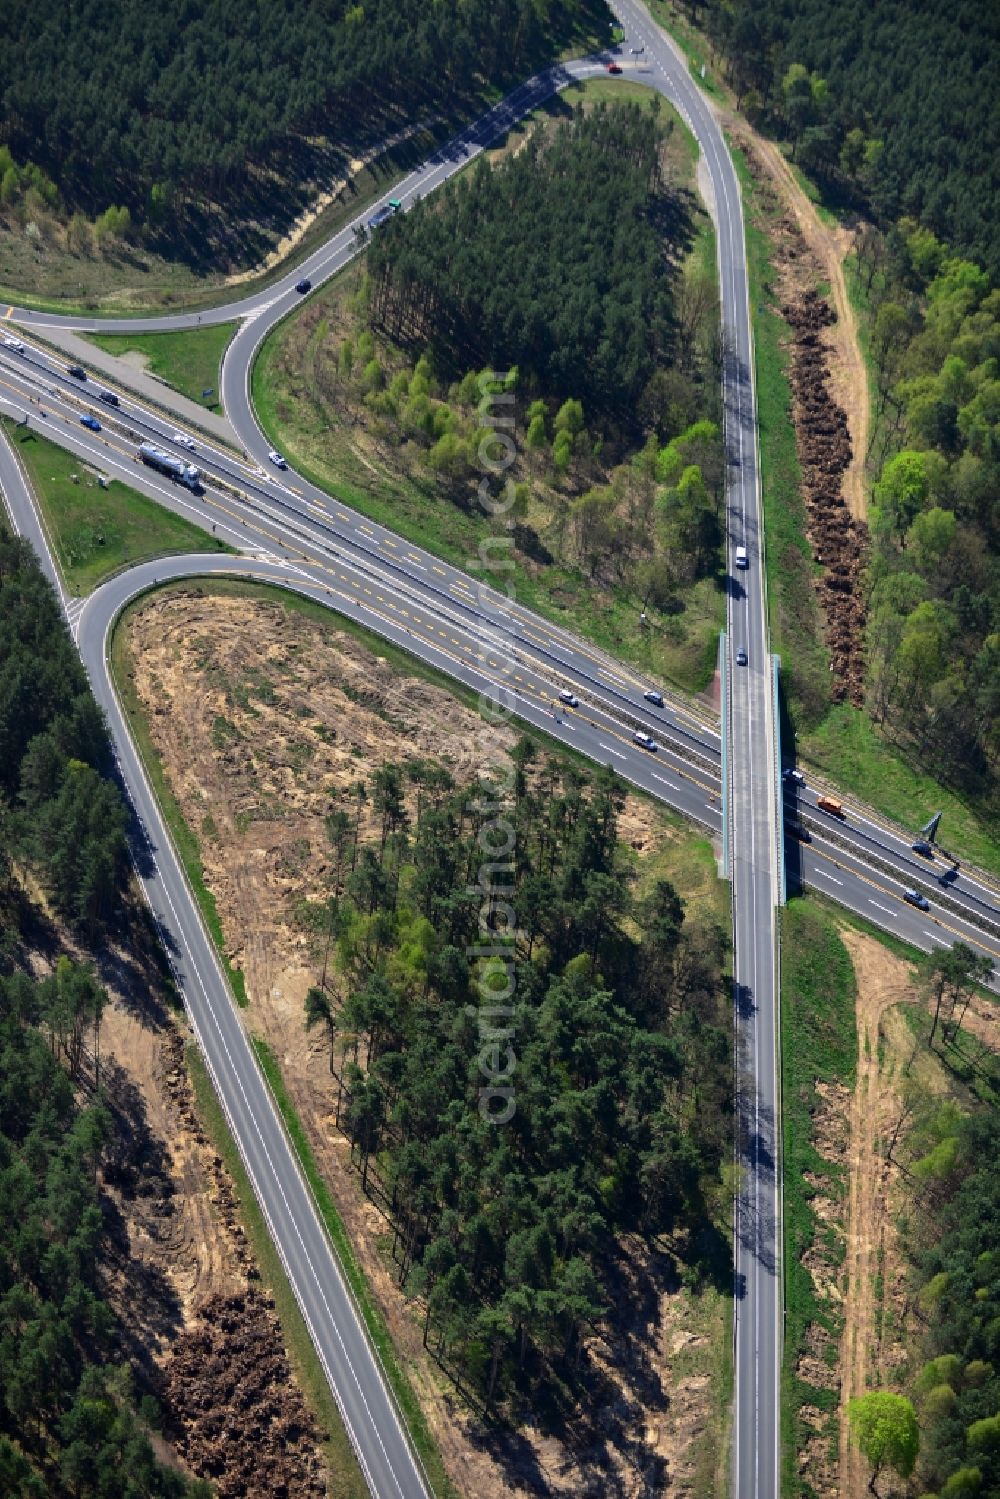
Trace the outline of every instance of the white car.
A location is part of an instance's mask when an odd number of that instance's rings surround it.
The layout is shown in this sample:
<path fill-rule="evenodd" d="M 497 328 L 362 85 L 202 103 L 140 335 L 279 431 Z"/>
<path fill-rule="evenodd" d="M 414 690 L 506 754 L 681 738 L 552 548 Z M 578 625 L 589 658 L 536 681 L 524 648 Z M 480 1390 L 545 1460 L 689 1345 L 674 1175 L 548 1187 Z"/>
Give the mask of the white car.
<path fill-rule="evenodd" d="M 193 452 L 196 446 L 195 441 L 189 436 L 180 432 L 174 432 L 171 439 L 174 443 L 183 447 Z"/>
<path fill-rule="evenodd" d="M 3 339 L 3 347 L 14 352 L 23 353 L 25 349 L 24 343 L 20 340 L 11 336 L 5 336 Z"/>
<path fill-rule="evenodd" d="M 286 470 L 288 466 L 286 461 L 282 455 L 275 450 L 269 450 L 268 455 L 269 461 L 280 470 Z"/>
<path fill-rule="evenodd" d="M 559 694 L 560 701 L 574 708 L 579 707 L 579 699 L 569 689 L 562 689 Z"/>
<path fill-rule="evenodd" d="M 658 746 L 655 740 L 647 733 L 638 729 L 633 736 L 634 742 L 652 753 L 657 752 Z"/>

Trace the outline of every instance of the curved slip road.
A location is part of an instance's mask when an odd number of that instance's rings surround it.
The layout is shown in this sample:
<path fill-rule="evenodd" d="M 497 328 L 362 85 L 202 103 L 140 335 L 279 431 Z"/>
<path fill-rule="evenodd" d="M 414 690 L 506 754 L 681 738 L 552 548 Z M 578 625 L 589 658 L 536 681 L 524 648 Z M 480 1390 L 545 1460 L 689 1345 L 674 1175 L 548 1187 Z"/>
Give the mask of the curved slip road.
<path fill-rule="evenodd" d="M 426 1499 L 428 1491 L 352 1295 L 346 1285 L 266 1083 L 260 1071 L 225 978 L 165 826 L 111 682 L 107 656 L 110 628 L 123 606 L 158 580 L 203 571 L 248 573 L 247 562 L 234 558 L 187 557 L 135 567 L 106 583 L 88 599 L 77 622 L 78 645 L 96 697 L 108 719 L 120 773 L 134 811 L 131 841 L 137 870 L 217 1092 L 368 1485 L 378 1499 Z M 5 441 L 0 444 L 0 479 L 17 529 L 31 540 L 65 604 L 66 599 L 18 467 Z M 257 563 L 252 572 L 260 580 L 286 581 L 278 564 Z"/>
<path fill-rule="evenodd" d="M 735 1019 L 740 1088 L 740 1153 L 747 1181 L 736 1211 L 736 1398 L 733 1485 L 737 1495 L 777 1495 L 779 1484 L 778 1394 L 781 1348 L 781 1218 L 776 919 L 781 799 L 777 776 L 771 671 L 768 647 L 751 336 L 741 203 L 737 179 L 717 123 L 677 51 L 635 0 L 619 0 L 614 7 L 627 32 L 621 59 L 627 74 L 663 93 L 678 108 L 698 139 L 711 181 L 716 213 L 722 315 L 727 351 L 724 374 L 730 574 L 741 586 L 730 591 L 727 640 L 728 709 L 723 727 L 729 770 L 729 852 L 733 886 Z M 455 629 L 479 640 L 478 666 L 470 667 L 414 628 L 399 626 L 409 648 L 461 679 L 483 680 L 485 651 L 507 649 L 520 664 L 543 673 L 513 688 L 516 711 L 714 828 L 721 822 L 705 784 L 686 785 L 676 763 L 645 756 L 631 745 L 628 731 L 639 724 L 662 739 L 669 732 L 710 742 L 712 732 L 693 718 L 652 712 L 633 673 L 549 624 L 352 512 L 294 474 L 283 484 L 241 472 L 235 482 L 267 498 L 270 529 L 311 568 L 317 550 L 340 557 L 425 608 L 427 630 Z M 270 287 L 215 310 L 146 319 L 91 319 L 12 311 L 27 327 L 64 326 L 115 331 L 186 328 L 200 322 L 243 320 L 224 361 L 221 394 L 246 453 L 265 466 L 269 444 L 257 425 L 249 395 L 253 360 L 263 338 L 299 302 L 293 283 L 305 274 L 317 285 L 347 264 L 360 248 L 353 224 Z M 406 206 L 447 179 L 526 113 L 572 81 L 602 74 L 610 55 L 554 68 L 523 85 L 391 191 Z M 928 929 L 939 922 L 898 905 L 898 898 L 858 870 L 851 856 L 815 848 L 801 851 L 797 863 L 829 893 L 858 910 L 868 901 L 885 914 L 868 916 L 923 946 L 944 940 Z M 544 699 L 561 681 L 586 693 L 594 718 L 572 715 L 554 722 Z M 262 574 L 291 587 L 311 588 L 265 560 Z M 77 618 L 82 649 L 90 638 L 92 602 Z M 751 568 L 738 573 L 733 564 L 737 545 L 747 546 Z M 156 577 L 179 576 L 183 560 L 155 566 Z M 219 561 L 211 572 L 247 571 L 247 563 Z M 165 443 L 170 423 L 142 415 Z M 374 627 L 389 635 L 398 625 L 381 614 Z M 351 596 L 336 588 L 337 606 L 351 612 Z M 353 598 L 364 622 L 367 609 L 358 592 Z M 747 650 L 747 667 L 734 663 L 740 648 Z M 885 898 L 880 901 L 860 887 L 866 884 Z M 203 558 L 186 571 L 205 572 Z"/>

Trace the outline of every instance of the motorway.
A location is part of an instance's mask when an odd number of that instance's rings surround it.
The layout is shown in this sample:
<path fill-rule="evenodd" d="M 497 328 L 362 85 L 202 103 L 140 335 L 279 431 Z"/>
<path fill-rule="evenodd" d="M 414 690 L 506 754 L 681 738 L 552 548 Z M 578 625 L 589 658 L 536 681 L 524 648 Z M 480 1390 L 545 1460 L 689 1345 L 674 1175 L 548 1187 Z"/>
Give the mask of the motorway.
<path fill-rule="evenodd" d="M 14 309 L 10 316 L 29 332 L 32 326 L 163 330 L 241 318 L 223 366 L 221 394 L 248 461 L 199 438 L 196 460 L 205 475 L 205 494 L 194 496 L 134 465 L 135 441 L 149 437 L 185 457 L 171 442 L 174 423 L 123 394 L 118 412 L 99 404 L 93 386 L 68 379 L 63 363 L 29 343 L 23 355 L 0 350 L 0 394 L 55 440 L 215 532 L 244 554 L 239 558 L 181 557 L 137 568 L 105 584 L 84 604 L 62 597 L 96 692 L 109 717 L 126 784 L 152 848 L 139 870 L 178 969 L 178 978 L 225 1106 L 374 1493 L 423 1493 L 423 1485 L 273 1109 L 118 710 L 104 661 L 107 630 L 120 607 L 151 581 L 199 574 L 249 574 L 309 593 L 491 697 L 505 700 L 523 720 L 596 759 L 722 836 L 720 733 L 709 716 L 667 696 L 662 711 L 643 699 L 646 684 L 631 669 L 356 513 L 293 473 L 279 475 L 267 465 L 269 443 L 255 422 L 249 386 L 253 357 L 266 334 L 300 302 L 293 283 L 305 274 L 318 286 L 358 253 L 355 226 L 348 226 L 276 284 L 209 312 L 140 320 L 78 319 Z M 778 1493 L 778 1382 L 781 1336 L 776 934 L 782 787 L 777 777 L 760 514 L 751 338 L 739 189 L 718 125 L 672 47 L 633 0 L 618 0 L 627 39 L 620 60 L 628 74 L 664 93 L 685 117 L 699 140 L 714 189 L 726 355 L 725 392 L 731 590 L 725 657 L 730 823 L 726 833 L 733 886 L 737 1044 L 745 1090 L 739 1099 L 746 1186 L 737 1211 L 735 1493 L 765 1497 Z M 909 850 L 907 834 L 855 810 L 837 826 L 815 809 L 816 787 L 787 788 L 814 840 L 787 848 L 789 880 L 813 887 L 927 951 L 961 936 L 1000 962 L 1000 901 L 990 884 L 962 872 L 942 897 L 927 864 Z M 575 79 L 605 74 L 606 58 L 557 67 L 528 82 L 391 191 L 407 206 L 461 168 L 520 117 Z M 0 478 L 16 523 L 46 553 L 29 497 L 4 445 L 0 445 Z M 927 914 L 903 904 L 900 891 L 922 877 L 933 908 Z M 92 409 L 105 427 L 100 436 L 78 426 L 81 412 Z M 636 728 L 652 734 L 660 746 L 655 756 L 635 745 Z M 751 568 L 738 574 L 731 561 L 737 544 L 747 546 Z M 578 694 L 578 708 L 555 707 L 562 688 Z M 748 651 L 748 666 L 734 665 L 740 646 Z"/>

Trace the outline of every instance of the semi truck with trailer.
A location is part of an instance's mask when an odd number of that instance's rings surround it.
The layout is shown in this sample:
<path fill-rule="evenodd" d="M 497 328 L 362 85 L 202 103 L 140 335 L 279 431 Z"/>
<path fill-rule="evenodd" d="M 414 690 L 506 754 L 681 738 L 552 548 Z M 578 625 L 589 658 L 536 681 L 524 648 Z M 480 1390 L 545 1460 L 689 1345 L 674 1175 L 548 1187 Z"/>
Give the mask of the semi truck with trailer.
<path fill-rule="evenodd" d="M 201 473 L 197 467 L 169 454 L 151 443 L 145 442 L 138 447 L 137 456 L 140 461 L 171 479 L 182 484 L 193 492 L 201 492 Z"/>

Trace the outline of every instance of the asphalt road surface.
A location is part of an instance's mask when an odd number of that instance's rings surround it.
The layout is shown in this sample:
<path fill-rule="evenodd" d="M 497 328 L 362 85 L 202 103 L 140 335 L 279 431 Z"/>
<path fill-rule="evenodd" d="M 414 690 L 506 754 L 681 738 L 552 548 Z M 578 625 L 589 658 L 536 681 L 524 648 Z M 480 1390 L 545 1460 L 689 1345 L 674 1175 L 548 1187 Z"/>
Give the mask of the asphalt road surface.
<path fill-rule="evenodd" d="M 266 1091 L 126 732 L 104 668 L 105 636 L 111 620 L 129 597 L 158 578 L 249 572 L 315 596 L 491 696 L 503 695 L 523 718 L 721 833 L 720 733 L 707 715 L 668 697 L 661 710 L 642 696 L 648 683 L 599 651 L 331 499 L 292 472 L 278 474 L 250 403 L 250 375 L 257 348 L 276 323 L 300 303 L 294 282 L 306 275 L 318 286 L 355 256 L 362 242 L 351 224 L 268 289 L 251 292 L 237 303 L 161 319 L 86 319 L 14 309 L 12 318 L 43 333 L 46 325 L 124 331 L 181 329 L 198 323 L 243 320 L 224 361 L 220 393 L 246 455 L 246 462 L 200 437 L 195 455 L 173 440 L 176 428 L 123 393 L 117 412 L 96 402 L 96 386 L 70 380 L 63 361 L 29 345 L 23 355 L 0 351 L 0 398 L 22 403 L 32 425 L 251 554 L 242 559 L 177 558 L 129 571 L 101 587 L 85 605 L 62 596 L 96 693 L 108 714 L 137 815 L 151 837 L 141 872 L 177 968 L 208 1062 L 374 1493 L 422 1493 L 420 1476 Z M 737 180 L 720 131 L 685 63 L 635 0 L 618 0 L 627 40 L 602 58 L 555 67 L 522 86 L 387 194 L 409 207 L 555 91 L 585 77 L 600 76 L 614 54 L 627 75 L 666 94 L 696 134 L 712 181 L 726 355 L 724 375 L 731 580 L 725 657 L 729 828 L 726 830 L 733 890 L 737 1042 L 741 1088 L 739 1146 L 747 1185 L 737 1208 L 734 1493 L 764 1497 L 777 1494 L 782 1259 L 775 904 L 783 788 L 791 804 L 785 811 L 813 829 L 813 842 L 787 845 L 789 884 L 813 886 L 927 951 L 960 936 L 1000 960 L 1000 916 L 995 889 L 963 873 L 934 901 L 940 865 L 934 869 L 909 849 L 906 834 L 854 813 L 825 833 L 814 787 L 782 787 L 777 778 L 744 235 Z M 203 468 L 206 487 L 200 496 L 134 466 L 135 443 L 149 438 Z M 16 522 L 45 554 L 45 542 L 6 445 L 0 444 L 0 477 Z M 932 911 L 916 911 L 900 899 L 904 883 L 931 891 Z M 90 410 L 103 422 L 100 435 L 78 426 Z M 635 745 L 636 730 L 652 734 L 656 753 Z M 746 546 L 747 570 L 736 570 L 735 547 Z M 579 697 L 577 708 L 559 705 L 559 690 Z"/>

